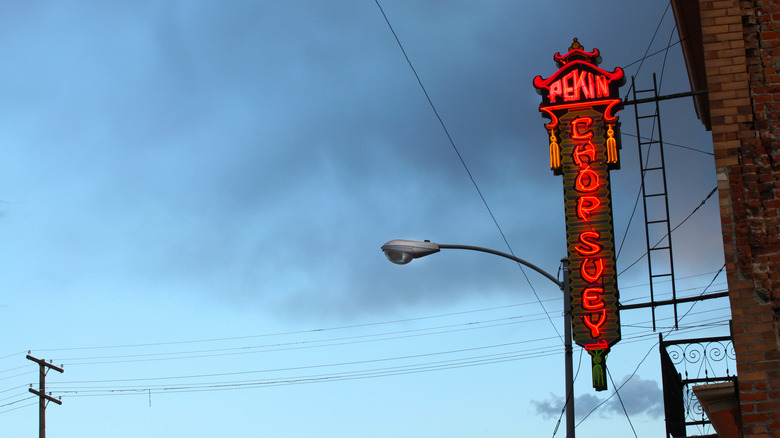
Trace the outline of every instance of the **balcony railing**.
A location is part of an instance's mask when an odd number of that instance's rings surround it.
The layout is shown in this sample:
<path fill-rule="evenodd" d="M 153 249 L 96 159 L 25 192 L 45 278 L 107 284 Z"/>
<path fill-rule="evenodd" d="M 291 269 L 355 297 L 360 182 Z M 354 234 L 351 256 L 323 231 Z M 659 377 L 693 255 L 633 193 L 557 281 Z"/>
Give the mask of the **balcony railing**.
<path fill-rule="evenodd" d="M 719 382 L 736 381 L 736 373 L 735 352 L 731 336 L 673 340 L 665 340 L 659 335 L 665 411 L 667 438 L 694 437 L 716 437 L 704 410 L 692 390 L 693 386 Z"/>

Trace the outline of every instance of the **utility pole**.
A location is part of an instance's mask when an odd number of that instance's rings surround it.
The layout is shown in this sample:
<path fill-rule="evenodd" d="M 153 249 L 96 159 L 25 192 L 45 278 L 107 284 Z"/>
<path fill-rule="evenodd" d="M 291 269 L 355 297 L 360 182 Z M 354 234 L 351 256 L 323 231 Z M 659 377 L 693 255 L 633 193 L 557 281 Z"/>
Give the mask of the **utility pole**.
<path fill-rule="evenodd" d="M 40 368 L 39 379 L 39 387 L 38 391 L 30 387 L 28 392 L 30 392 L 39 396 L 39 438 L 45 438 L 45 411 L 48 400 L 61 406 L 62 401 L 51 396 L 45 393 L 45 378 L 49 369 L 52 369 L 60 373 L 64 372 L 63 368 L 46 362 L 42 359 L 38 359 L 28 354 L 26 358 L 38 364 Z"/>

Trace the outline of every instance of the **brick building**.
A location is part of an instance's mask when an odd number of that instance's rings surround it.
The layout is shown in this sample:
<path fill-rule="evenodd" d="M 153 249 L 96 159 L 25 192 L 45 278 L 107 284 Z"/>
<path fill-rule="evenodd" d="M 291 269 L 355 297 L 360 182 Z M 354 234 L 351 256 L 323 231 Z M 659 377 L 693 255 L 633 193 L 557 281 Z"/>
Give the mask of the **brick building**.
<path fill-rule="evenodd" d="M 720 436 L 767 437 L 780 438 L 780 177 L 780 13 L 780 7 L 775 0 L 672 0 L 673 7 L 692 89 L 708 92 L 695 97 L 695 108 L 702 123 L 712 132 L 719 193 L 720 209 L 737 366 L 737 390 L 729 384 L 695 388 L 696 393 Z"/>

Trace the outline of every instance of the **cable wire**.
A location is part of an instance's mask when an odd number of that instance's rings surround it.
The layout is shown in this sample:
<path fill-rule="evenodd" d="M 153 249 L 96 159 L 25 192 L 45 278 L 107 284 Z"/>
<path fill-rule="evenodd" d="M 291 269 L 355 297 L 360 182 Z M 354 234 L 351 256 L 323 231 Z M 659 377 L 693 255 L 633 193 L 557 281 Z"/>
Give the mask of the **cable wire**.
<path fill-rule="evenodd" d="M 510 254 L 516 256 L 507 238 L 480 189 L 450 134 L 443 120 L 439 114 L 430 96 L 424 86 L 419 75 L 413 65 L 393 27 L 378 0 L 374 0 L 405 58 L 430 106 L 439 122 L 452 148 L 458 157 L 469 178 L 476 190 L 492 220 L 499 232 Z M 538 294 L 532 284 L 522 265 L 517 263 L 538 302 L 548 317 L 549 321 L 560 340 L 564 343 L 562 336 L 558 330 Z"/>
<path fill-rule="evenodd" d="M 573 396 L 573 392 L 574 382 L 576 382 L 578 376 L 581 368 L 582 360 L 584 349 L 580 349 L 580 355 L 578 361 L 578 367 L 572 382 L 572 390 L 567 393 L 567 397 L 564 401 L 564 405 L 562 409 L 558 419 L 555 426 L 552 436 L 554 438 L 557 433 L 567 406 L 570 398 Z"/>
<path fill-rule="evenodd" d="M 682 145 L 675 143 L 664 141 L 664 146 L 671 146 L 692 151 L 711 156 L 714 156 L 714 152 L 705 151 L 688 146 Z M 636 138 L 641 138 L 635 134 L 627 133 L 621 129 L 621 135 L 624 135 Z M 641 137 L 642 140 L 652 140 L 651 138 Z"/>
<path fill-rule="evenodd" d="M 697 207 L 694 208 L 690 214 L 677 225 L 668 233 L 661 237 L 651 248 L 655 248 L 665 239 L 673 232 L 676 230 L 692 217 L 694 213 L 700 209 L 717 191 L 717 185 L 700 203 Z M 636 260 L 627 267 L 622 270 L 618 275 L 619 276 L 627 271 L 648 255 L 649 251 L 646 251 Z M 633 212 L 632 215 L 633 218 Z"/>
<path fill-rule="evenodd" d="M 583 422 L 594 412 L 611 398 L 636 375 L 636 373 L 641 366 L 655 347 L 659 345 L 660 341 L 656 341 L 651 347 L 636 367 L 630 376 L 618 387 L 616 387 L 614 392 L 590 411 L 577 425 L 578 426 Z M 726 266 L 725 263 L 716 273 L 707 287 L 705 287 L 700 296 L 703 296 L 707 290 L 714 282 Z M 688 311 L 679 318 L 681 322 L 693 309 L 693 308 L 699 301 L 695 301 L 691 306 Z M 669 336 L 674 329 L 673 326 L 667 333 L 663 338 Z"/>
<path fill-rule="evenodd" d="M 44 348 L 32 349 L 32 351 L 45 352 L 87 350 L 114 349 L 118 349 L 175 345 L 219 342 L 246 339 L 272 337 L 305 334 L 369 327 L 442 318 L 453 316 L 511 308 L 536 304 L 536 302 L 525 302 L 522 303 L 463 311 L 432 315 L 419 317 L 351 325 L 319 328 L 285 332 L 216 338 L 148 343 L 113 345 L 91 346 L 56 348 Z M 27 354 L 28 350 L 21 352 L 6 356 L 9 357 L 16 355 Z M 556 299 L 549 299 L 548 301 L 560 301 Z"/>
<path fill-rule="evenodd" d="M 616 388 L 615 393 L 617 395 L 619 402 L 632 430 L 635 437 L 638 438 L 638 436 L 624 404 L 617 388 Z M 606 369 L 609 378 L 611 382 L 613 387 L 616 387 L 616 386 L 609 369 Z"/>
<path fill-rule="evenodd" d="M 0 411 L 0 414 L 2 414 L 20 409 L 26 407 L 32 406 L 36 404 L 38 404 L 38 402 L 37 401 L 32 403 L 20 406 L 14 408 L 8 409 L 4 411 Z M 37 396 L 32 396 L 20 401 L 25 401 L 35 397 Z"/>
<path fill-rule="evenodd" d="M 648 53 L 660 28 L 667 13 L 671 5 L 671 0 L 667 5 L 657 26 L 649 44 L 643 56 L 640 60 L 634 62 L 623 67 L 625 69 L 639 62 L 639 66 L 635 74 L 638 74 L 642 67 L 644 60 L 664 50 L 668 50 L 668 47 L 660 51 L 648 56 Z M 624 99 L 627 99 L 628 95 L 631 91 L 633 87 L 633 83 L 627 91 L 626 95 Z"/>

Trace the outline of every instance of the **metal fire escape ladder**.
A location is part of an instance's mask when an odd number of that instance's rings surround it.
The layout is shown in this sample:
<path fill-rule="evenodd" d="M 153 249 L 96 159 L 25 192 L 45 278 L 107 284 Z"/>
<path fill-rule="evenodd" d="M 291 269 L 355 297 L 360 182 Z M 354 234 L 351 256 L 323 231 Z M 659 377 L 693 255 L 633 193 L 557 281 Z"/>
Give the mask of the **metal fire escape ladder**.
<path fill-rule="evenodd" d="M 656 331 L 656 293 L 671 294 L 674 311 L 675 330 L 678 328 L 678 317 L 676 289 L 675 283 L 669 207 L 660 114 L 658 89 L 655 74 L 653 74 L 653 89 L 638 90 L 632 76 L 632 87 L 635 106 L 637 139 L 639 151 L 641 182 L 641 189 L 644 211 L 650 291 L 650 306 L 652 310 L 653 330 Z M 643 137 L 642 132 L 650 132 L 649 137 Z M 657 126 L 657 140 L 653 139 Z"/>

